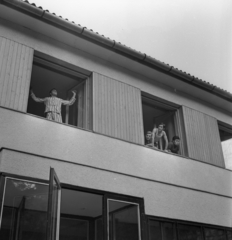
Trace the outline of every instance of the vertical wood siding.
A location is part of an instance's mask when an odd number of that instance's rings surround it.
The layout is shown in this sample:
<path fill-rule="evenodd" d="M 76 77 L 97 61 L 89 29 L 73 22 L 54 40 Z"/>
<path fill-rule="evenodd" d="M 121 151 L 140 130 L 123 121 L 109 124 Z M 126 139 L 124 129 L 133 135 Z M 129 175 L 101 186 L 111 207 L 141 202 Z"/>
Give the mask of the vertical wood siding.
<path fill-rule="evenodd" d="M 0 37 L 0 106 L 14 109 L 20 111 L 26 112 L 29 90 L 33 58 L 33 49 L 18 43 L 2 37 Z"/>
<path fill-rule="evenodd" d="M 92 77 L 88 78 L 87 77 L 84 87 L 84 111 L 85 109 L 84 114 L 83 119 L 84 117 L 83 123 L 83 127 L 87 129 L 92 130 Z"/>
<path fill-rule="evenodd" d="M 144 144 L 142 111 L 141 94 L 139 89 L 133 87 L 118 81 L 102 75 L 97 73 L 93 73 L 93 130 L 100 133 L 132 142 L 140 144 Z"/>
<path fill-rule="evenodd" d="M 213 164 L 221 167 L 225 167 L 225 165 L 222 150 L 217 121 L 216 119 L 207 115 L 187 107 L 183 107 L 183 111 L 184 121 L 186 136 L 187 145 L 189 157 L 205 162 Z"/>

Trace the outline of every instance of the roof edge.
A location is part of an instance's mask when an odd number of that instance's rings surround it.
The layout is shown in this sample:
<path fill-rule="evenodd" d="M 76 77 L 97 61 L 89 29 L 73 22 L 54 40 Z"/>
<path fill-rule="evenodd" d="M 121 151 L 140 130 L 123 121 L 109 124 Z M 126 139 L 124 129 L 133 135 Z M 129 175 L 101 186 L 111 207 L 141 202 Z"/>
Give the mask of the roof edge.
<path fill-rule="evenodd" d="M 62 29 L 74 35 L 85 39 L 122 55 L 154 69 L 161 71 L 169 75 L 174 76 L 180 80 L 218 96 L 232 103 L 232 94 L 218 87 L 184 72 L 174 67 L 153 58 L 145 54 L 130 48 L 116 41 L 99 34 L 80 25 L 62 18 L 61 16 L 59 17 L 55 14 L 43 9 L 42 7 L 38 7 L 34 4 L 29 3 L 28 1 L 14 0 L 0 0 L 0 4 L 4 5 L 24 13 L 37 19 L 46 22 L 46 23 Z"/>

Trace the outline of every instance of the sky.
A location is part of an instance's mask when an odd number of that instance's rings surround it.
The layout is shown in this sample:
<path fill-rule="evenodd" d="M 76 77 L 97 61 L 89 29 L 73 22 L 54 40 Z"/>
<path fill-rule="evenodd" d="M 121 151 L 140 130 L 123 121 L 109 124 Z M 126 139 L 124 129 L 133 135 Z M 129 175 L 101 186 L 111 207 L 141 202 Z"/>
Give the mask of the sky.
<path fill-rule="evenodd" d="M 67 0 L 63 1 L 59 0 L 29 0 L 30 3 L 34 3 L 53 13 L 90 29 L 134 49 L 144 53 L 161 61 L 232 93 L 232 0 Z"/>

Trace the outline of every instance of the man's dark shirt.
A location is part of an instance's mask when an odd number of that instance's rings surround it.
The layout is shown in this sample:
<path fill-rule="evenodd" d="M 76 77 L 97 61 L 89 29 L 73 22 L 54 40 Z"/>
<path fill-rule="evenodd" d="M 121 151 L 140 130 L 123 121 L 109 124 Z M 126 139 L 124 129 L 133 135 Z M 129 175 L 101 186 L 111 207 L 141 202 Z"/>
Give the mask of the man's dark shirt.
<path fill-rule="evenodd" d="M 173 153 L 178 154 L 179 150 L 179 149 L 180 148 L 178 144 L 177 146 L 172 143 L 174 142 L 169 142 L 167 150 L 169 150 Z"/>

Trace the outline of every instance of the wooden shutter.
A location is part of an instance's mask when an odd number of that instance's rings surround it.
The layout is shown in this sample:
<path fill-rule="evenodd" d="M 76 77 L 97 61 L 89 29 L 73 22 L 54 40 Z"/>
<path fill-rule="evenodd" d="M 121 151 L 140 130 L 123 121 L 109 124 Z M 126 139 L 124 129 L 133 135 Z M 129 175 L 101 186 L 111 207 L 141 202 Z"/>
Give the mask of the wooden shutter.
<path fill-rule="evenodd" d="M 143 128 L 142 109 L 141 93 L 139 89 L 97 73 L 93 73 L 93 130 L 100 133 L 132 142 L 140 144 L 144 144 Z"/>
<path fill-rule="evenodd" d="M 29 90 L 33 58 L 33 49 L 26 46 L 5 38 L 0 37 L 0 106 L 10 108 L 21 111 L 26 112 Z"/>
<path fill-rule="evenodd" d="M 187 145 L 189 157 L 221 167 L 225 167 L 220 138 L 219 133 L 218 124 L 216 119 L 203 113 L 197 111 L 184 106 L 183 107 L 183 113 L 185 129 Z"/>

